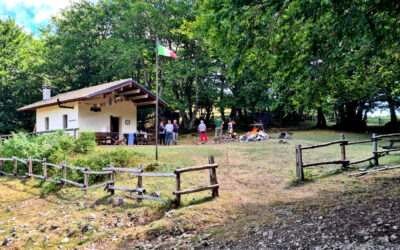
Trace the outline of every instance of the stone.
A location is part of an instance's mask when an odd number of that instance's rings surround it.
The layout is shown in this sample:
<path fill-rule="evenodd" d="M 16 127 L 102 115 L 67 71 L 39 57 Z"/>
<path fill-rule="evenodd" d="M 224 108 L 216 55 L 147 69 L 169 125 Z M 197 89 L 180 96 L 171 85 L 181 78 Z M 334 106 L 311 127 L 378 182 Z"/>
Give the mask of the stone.
<path fill-rule="evenodd" d="M 291 211 L 287 210 L 285 210 L 279 209 L 275 211 L 276 213 L 284 215 L 289 216 L 293 214 Z"/>
<path fill-rule="evenodd" d="M 49 236 L 46 235 L 44 238 L 44 245 L 46 245 L 47 247 L 49 239 Z"/>
<path fill-rule="evenodd" d="M 109 201 L 109 203 L 115 207 L 120 206 L 121 206 L 126 202 L 121 198 L 110 198 Z"/>
<path fill-rule="evenodd" d="M 64 244 L 69 242 L 69 238 L 63 238 L 65 239 L 61 240 L 61 244 L 62 242 Z"/>
<path fill-rule="evenodd" d="M 10 246 L 14 241 L 14 239 L 9 237 L 8 237 L 4 239 L 2 245 L 3 246 Z"/>
<path fill-rule="evenodd" d="M 17 230 L 16 227 L 13 227 L 10 232 L 10 233 L 14 233 L 18 231 Z"/>
<path fill-rule="evenodd" d="M 96 215 L 92 213 L 88 216 L 89 221 L 90 220 L 94 220 L 96 217 Z"/>
<path fill-rule="evenodd" d="M 77 204 L 79 208 L 85 208 L 85 203 L 83 202 L 78 202 L 78 204 Z"/>
<path fill-rule="evenodd" d="M 155 197 L 160 197 L 160 193 L 161 192 L 158 191 L 150 193 L 150 196 Z"/>
<path fill-rule="evenodd" d="M 9 206 L 8 208 L 7 206 L 7 211 L 10 212 L 11 212 L 13 211 L 13 207 Z"/>
<path fill-rule="evenodd" d="M 397 236 L 393 234 L 393 235 L 390 236 L 391 241 L 392 240 L 396 240 L 398 237 Z"/>
<path fill-rule="evenodd" d="M 382 242 L 388 243 L 389 241 L 389 237 L 386 235 L 382 237 L 378 237 L 378 240 Z"/>
<path fill-rule="evenodd" d="M 91 225 L 87 224 L 82 228 L 82 233 L 86 233 L 94 229 Z"/>
<path fill-rule="evenodd" d="M 172 218 L 175 213 L 175 210 L 173 209 L 171 210 L 166 213 L 165 212 L 165 217 L 168 218 Z"/>
<path fill-rule="evenodd" d="M 51 228 L 53 230 L 57 229 L 59 226 L 55 223 L 51 223 L 50 229 Z"/>

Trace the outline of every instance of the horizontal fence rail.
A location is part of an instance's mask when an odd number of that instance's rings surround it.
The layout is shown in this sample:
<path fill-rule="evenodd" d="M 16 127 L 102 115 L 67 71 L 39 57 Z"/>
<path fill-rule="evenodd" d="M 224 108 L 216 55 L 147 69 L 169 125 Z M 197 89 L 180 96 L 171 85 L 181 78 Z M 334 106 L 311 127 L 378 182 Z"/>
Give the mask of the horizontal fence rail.
<path fill-rule="evenodd" d="M 114 195 L 115 191 L 129 192 L 129 195 L 121 195 L 127 198 L 137 200 L 140 204 L 143 199 L 160 202 L 167 202 L 163 198 L 152 196 L 146 196 L 147 190 L 143 186 L 143 177 L 168 178 L 175 178 L 176 182 L 176 190 L 171 193 L 175 196 L 175 202 L 178 207 L 181 203 L 181 195 L 209 190 L 212 190 L 212 198 L 220 196 L 218 192 L 219 186 L 216 173 L 219 164 L 214 164 L 214 157 L 209 155 L 209 164 L 184 168 L 178 168 L 172 173 L 143 173 L 143 165 L 139 164 L 137 169 L 119 168 L 114 167 L 114 163 L 112 161 L 109 167 L 102 168 L 101 171 L 91 171 L 89 167 L 83 167 L 68 165 L 65 160 L 60 164 L 46 162 L 46 159 L 35 159 L 30 157 L 23 159 L 14 156 L 10 158 L 0 158 L 0 175 L 7 175 L 17 177 L 32 178 L 36 178 L 53 183 L 62 184 L 62 188 L 66 188 L 66 183 L 79 188 L 86 193 L 90 189 L 104 187 L 104 190 Z M 191 189 L 181 190 L 181 173 L 201 170 L 209 170 L 210 181 L 210 185 Z M 137 177 L 137 187 L 120 187 L 116 186 L 116 174 L 119 172 L 129 172 L 130 176 Z M 80 183 L 67 179 L 67 169 L 79 171 L 84 175 L 84 183 Z M 90 186 L 89 181 L 90 175 L 109 175 L 110 179 L 102 183 Z M 48 175 L 48 167 L 50 167 L 61 170 L 61 179 L 51 179 Z M 18 163 L 24 163 L 28 168 L 28 172 L 23 176 L 17 176 L 18 172 Z M 13 161 L 13 173 L 7 173 L 5 170 L 5 161 Z M 33 162 L 40 164 L 42 168 L 43 175 L 34 173 Z"/>
<path fill-rule="evenodd" d="M 350 142 L 346 140 L 343 134 L 340 134 L 340 140 L 330 142 L 311 146 L 306 146 L 296 145 L 296 174 L 299 181 L 304 181 L 304 173 L 303 169 L 307 167 L 332 164 L 340 164 L 343 170 L 347 169 L 349 165 L 352 165 L 373 160 L 375 166 L 379 166 L 379 157 L 382 157 L 388 154 L 389 152 L 400 151 L 400 146 L 395 147 L 393 143 L 400 142 L 400 139 L 389 140 L 390 144 L 389 146 L 382 146 L 384 150 L 378 151 L 378 141 L 382 140 L 382 138 L 399 137 L 400 133 L 396 133 L 392 134 L 380 135 L 372 134 L 371 139 L 367 140 L 356 141 Z M 313 149 L 330 146 L 338 143 L 341 148 L 341 160 L 326 161 L 310 163 L 303 164 L 303 150 Z M 346 158 L 346 146 L 348 146 L 366 143 L 371 143 L 371 141 L 373 145 L 372 156 L 364 159 L 360 159 L 355 161 L 351 161 Z"/>

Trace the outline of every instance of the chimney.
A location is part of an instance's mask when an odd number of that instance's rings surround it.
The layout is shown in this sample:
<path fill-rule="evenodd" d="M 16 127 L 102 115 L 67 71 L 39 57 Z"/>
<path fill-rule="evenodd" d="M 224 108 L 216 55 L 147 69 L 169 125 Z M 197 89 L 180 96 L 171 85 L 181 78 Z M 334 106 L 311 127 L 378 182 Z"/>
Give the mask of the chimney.
<path fill-rule="evenodd" d="M 47 100 L 51 98 L 51 85 L 49 84 L 44 84 L 42 85 L 43 93 L 43 100 Z"/>

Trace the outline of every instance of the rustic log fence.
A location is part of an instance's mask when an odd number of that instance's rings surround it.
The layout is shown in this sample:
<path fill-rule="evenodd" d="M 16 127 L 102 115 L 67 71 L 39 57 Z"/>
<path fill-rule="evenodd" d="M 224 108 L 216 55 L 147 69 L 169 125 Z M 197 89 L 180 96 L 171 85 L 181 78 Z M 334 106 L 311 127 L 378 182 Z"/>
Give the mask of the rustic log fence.
<path fill-rule="evenodd" d="M 340 164 L 343 170 L 347 170 L 350 164 L 352 165 L 373 160 L 375 166 L 379 166 L 379 158 L 384 156 L 392 152 L 396 151 L 400 151 L 400 147 L 393 146 L 395 142 L 400 142 L 398 139 L 390 140 L 389 139 L 390 145 L 381 147 L 386 150 L 378 151 L 378 141 L 382 140 L 382 138 L 399 137 L 400 133 L 381 135 L 378 136 L 374 133 L 371 138 L 372 139 L 366 140 L 356 141 L 350 142 L 346 140 L 343 134 L 340 134 L 339 140 L 321 144 L 309 146 L 296 145 L 296 175 L 299 181 L 304 181 L 304 168 L 309 167 L 323 165 L 336 164 Z M 339 144 L 341 148 L 341 160 L 326 161 L 303 164 L 303 151 L 313 149 L 329 146 Z M 356 145 L 366 143 L 371 143 L 371 141 L 373 145 L 372 156 L 367 158 L 354 161 L 351 161 L 346 158 L 346 146 Z"/>
<path fill-rule="evenodd" d="M 161 202 L 166 202 L 166 200 L 160 197 L 146 196 L 146 190 L 143 186 L 143 177 L 170 178 L 176 178 L 176 190 L 172 193 L 175 197 L 174 201 L 178 207 L 181 203 L 181 195 L 208 190 L 212 190 L 212 198 L 218 197 L 218 193 L 219 185 L 217 179 L 216 169 L 219 165 L 214 163 L 214 157 L 209 155 L 209 164 L 205 165 L 185 168 L 179 168 L 174 171 L 174 173 L 143 173 L 143 168 L 142 164 L 139 164 L 137 169 L 120 168 L 116 168 L 113 162 L 111 162 L 109 167 L 102 168 L 102 171 L 91 171 L 89 167 L 81 167 L 68 165 L 65 160 L 59 165 L 46 162 L 46 159 L 36 159 L 29 157 L 26 159 L 21 159 L 14 156 L 11 158 L 0 158 L 0 176 L 5 175 L 26 178 L 36 178 L 54 183 L 61 184 L 63 189 L 69 184 L 79 188 L 86 193 L 90 189 L 104 187 L 104 190 L 114 195 L 115 191 L 129 192 L 129 195 L 122 195 L 125 197 L 132 199 L 137 199 L 137 203 L 141 203 L 143 199 Z M 180 186 L 181 180 L 181 174 L 186 172 L 193 171 L 205 170 L 209 168 L 210 178 L 210 185 L 208 186 L 195 188 L 193 189 L 181 190 Z M 120 187 L 116 185 L 116 175 L 120 172 L 128 172 L 132 176 L 137 177 L 137 187 Z M 67 179 L 67 169 L 79 171 L 83 174 L 84 178 L 83 184 Z M 89 186 L 90 175 L 109 175 L 110 179 L 102 183 Z M 52 167 L 61 170 L 61 179 L 50 179 L 48 176 L 48 167 Z M 18 176 L 18 162 L 25 164 L 28 168 L 28 172 L 23 176 Z M 35 174 L 33 170 L 33 162 L 41 163 L 43 175 Z M 13 173 L 7 173 L 5 170 L 5 161 L 13 161 Z"/>

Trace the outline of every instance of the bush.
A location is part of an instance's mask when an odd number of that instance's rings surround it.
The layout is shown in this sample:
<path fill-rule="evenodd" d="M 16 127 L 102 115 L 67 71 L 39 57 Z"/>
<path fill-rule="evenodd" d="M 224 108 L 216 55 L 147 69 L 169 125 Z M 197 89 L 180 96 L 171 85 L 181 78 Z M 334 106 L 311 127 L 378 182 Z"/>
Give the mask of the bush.
<path fill-rule="evenodd" d="M 86 153 L 92 151 L 96 146 L 97 145 L 96 140 L 96 134 L 93 132 L 82 132 L 76 140 L 75 143 L 75 152 L 80 153 Z"/>
<path fill-rule="evenodd" d="M 131 150 L 124 148 L 119 148 L 105 149 L 99 148 L 87 154 L 82 154 L 77 156 L 70 164 L 76 166 L 85 167 L 89 167 L 93 171 L 102 171 L 102 168 L 109 167 L 112 161 L 117 168 L 136 168 L 140 158 L 140 154 Z M 94 183 L 99 182 L 104 180 L 109 177 L 105 175 L 90 175 L 90 183 Z M 83 181 L 83 174 L 79 174 L 77 180 Z M 70 177 L 74 178 L 73 176 Z"/>
<path fill-rule="evenodd" d="M 136 168 L 139 161 L 140 156 L 137 152 L 124 148 L 114 148 L 106 150 L 102 148 L 96 149 L 96 137 L 94 132 L 84 132 L 76 139 L 61 130 L 51 134 L 46 135 L 30 136 L 26 133 L 14 134 L 12 138 L 5 140 L 3 144 L 0 144 L 0 157 L 8 158 L 15 156 L 25 159 L 29 157 L 40 159 L 46 158 L 47 162 L 59 164 L 65 159 L 69 165 L 84 167 L 88 167 L 93 171 L 100 171 L 105 167 L 109 167 L 111 162 L 115 163 L 115 167 L 122 168 Z M 83 183 L 84 177 L 81 171 L 77 171 L 67 168 L 67 178 L 70 180 Z M 49 178 L 56 179 L 61 178 L 61 170 L 47 167 Z M 90 184 L 102 181 L 109 177 L 106 175 L 91 175 Z M 43 194 L 46 194 L 52 190 L 58 190 L 53 184 L 43 185 Z M 38 164 L 34 164 L 33 169 L 34 173 L 42 173 L 42 167 Z M 26 173 L 28 170 L 24 164 L 19 164 L 18 170 L 22 173 Z M 6 165 L 6 172 L 12 171 L 12 163 Z"/>

